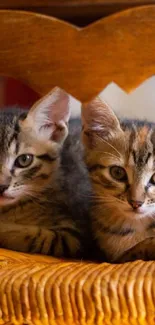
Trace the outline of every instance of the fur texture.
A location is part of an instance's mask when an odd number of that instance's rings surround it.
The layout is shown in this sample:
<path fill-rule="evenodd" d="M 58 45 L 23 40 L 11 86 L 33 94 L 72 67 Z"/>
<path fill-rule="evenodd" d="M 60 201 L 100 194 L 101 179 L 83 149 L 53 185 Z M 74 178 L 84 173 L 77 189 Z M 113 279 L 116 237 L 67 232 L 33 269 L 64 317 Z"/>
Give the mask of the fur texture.
<path fill-rule="evenodd" d="M 155 236 L 155 124 L 144 121 L 119 121 L 110 107 L 97 98 L 90 103 L 83 106 L 82 114 L 83 124 L 83 140 L 85 148 L 85 158 L 93 188 L 92 229 L 98 248 L 101 252 L 102 259 L 114 262 L 119 261 L 123 257 L 122 261 L 139 258 L 149 259 L 148 245 Z M 152 256 L 151 243 L 150 245 L 150 258 Z M 145 241 L 146 239 L 147 255 L 145 248 Z"/>
<path fill-rule="evenodd" d="M 88 208 L 89 202 L 85 198 L 89 189 L 89 183 L 86 170 L 82 161 L 81 149 L 79 140 L 80 129 L 76 126 L 74 120 L 71 124 L 71 133 L 68 137 L 69 103 L 68 94 L 57 88 L 43 98 L 33 106 L 27 114 L 18 109 L 13 108 L 0 111 L 0 247 L 26 252 L 48 254 L 64 257 L 81 257 L 87 252 L 89 232 L 86 228 L 88 224 Z"/>

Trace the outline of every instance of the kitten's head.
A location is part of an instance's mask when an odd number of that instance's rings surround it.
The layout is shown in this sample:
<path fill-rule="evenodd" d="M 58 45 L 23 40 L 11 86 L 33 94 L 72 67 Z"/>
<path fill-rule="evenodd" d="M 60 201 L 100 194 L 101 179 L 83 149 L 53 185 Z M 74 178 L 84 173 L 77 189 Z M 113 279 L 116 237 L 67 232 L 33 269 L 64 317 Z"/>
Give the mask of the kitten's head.
<path fill-rule="evenodd" d="M 22 199 L 32 198 L 36 199 L 51 182 L 58 169 L 60 161 L 60 152 L 64 141 L 68 133 L 67 123 L 69 119 L 69 96 L 62 90 L 55 88 L 55 89 L 37 102 L 30 110 L 27 114 L 21 114 L 21 111 L 15 109 L 8 111 L 9 110 L 0 111 L 0 206 L 10 204 Z"/>
<path fill-rule="evenodd" d="M 119 121 L 110 107 L 97 98 L 91 102 L 83 105 L 82 113 L 83 127 L 83 141 L 85 148 L 85 157 L 88 168 L 94 189 L 94 199 L 100 208 L 104 205 L 108 209 L 121 213 L 126 217 L 132 218 L 136 218 L 155 215 L 155 124 L 146 122 L 128 121 Z"/>

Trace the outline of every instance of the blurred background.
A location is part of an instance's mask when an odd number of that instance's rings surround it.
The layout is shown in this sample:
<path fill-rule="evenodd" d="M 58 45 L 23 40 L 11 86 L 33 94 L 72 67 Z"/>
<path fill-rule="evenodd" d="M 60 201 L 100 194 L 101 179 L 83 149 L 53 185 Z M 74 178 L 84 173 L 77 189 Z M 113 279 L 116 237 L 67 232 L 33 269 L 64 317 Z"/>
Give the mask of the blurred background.
<path fill-rule="evenodd" d="M 40 96 L 27 86 L 19 81 L 14 79 L 1 76 L 0 77 L 0 107 L 4 106 L 8 106 L 17 105 L 24 107 L 22 108 L 27 108 L 33 104 L 39 97 Z"/>

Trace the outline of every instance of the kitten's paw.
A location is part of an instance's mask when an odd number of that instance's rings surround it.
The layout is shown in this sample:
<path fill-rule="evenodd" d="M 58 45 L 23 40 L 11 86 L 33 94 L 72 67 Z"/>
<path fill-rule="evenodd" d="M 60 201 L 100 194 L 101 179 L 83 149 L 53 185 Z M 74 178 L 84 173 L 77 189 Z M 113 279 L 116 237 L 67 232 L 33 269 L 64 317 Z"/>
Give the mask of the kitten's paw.
<path fill-rule="evenodd" d="M 52 243 L 55 238 L 55 233 L 52 231 L 51 231 L 44 229 L 39 229 L 37 236 L 36 236 L 32 239 L 31 244 L 29 248 L 29 252 L 34 253 L 39 253 L 47 255 L 50 254 L 50 251 Z"/>
<path fill-rule="evenodd" d="M 50 255 L 52 255 L 56 257 L 60 257 L 71 258 L 76 257 L 77 253 L 80 252 L 81 247 L 79 238 L 76 238 L 76 236 L 71 236 L 68 230 L 67 232 L 62 230 L 63 231 L 59 231 L 55 232 L 55 237 L 52 243 L 50 251 Z M 77 234 L 75 235 L 78 235 L 78 231 Z"/>
<path fill-rule="evenodd" d="M 139 243 L 128 251 L 123 254 L 118 260 L 117 262 L 121 263 L 134 261 L 137 260 L 145 260 L 143 261 L 155 260 L 155 238 L 153 237 L 146 239 L 143 241 Z"/>

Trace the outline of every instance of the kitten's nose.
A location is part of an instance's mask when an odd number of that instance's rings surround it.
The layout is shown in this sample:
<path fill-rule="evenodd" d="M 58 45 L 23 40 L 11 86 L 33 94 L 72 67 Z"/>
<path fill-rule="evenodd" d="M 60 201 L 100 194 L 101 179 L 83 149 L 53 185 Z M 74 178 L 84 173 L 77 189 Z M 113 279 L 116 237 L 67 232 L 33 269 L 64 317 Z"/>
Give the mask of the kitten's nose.
<path fill-rule="evenodd" d="M 133 209 L 137 209 L 142 206 L 144 202 L 143 201 L 129 200 L 129 202 Z"/>
<path fill-rule="evenodd" d="M 9 186 L 7 185 L 0 185 L 0 195 L 4 193 L 5 189 L 6 191 Z"/>

